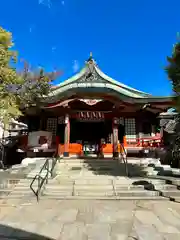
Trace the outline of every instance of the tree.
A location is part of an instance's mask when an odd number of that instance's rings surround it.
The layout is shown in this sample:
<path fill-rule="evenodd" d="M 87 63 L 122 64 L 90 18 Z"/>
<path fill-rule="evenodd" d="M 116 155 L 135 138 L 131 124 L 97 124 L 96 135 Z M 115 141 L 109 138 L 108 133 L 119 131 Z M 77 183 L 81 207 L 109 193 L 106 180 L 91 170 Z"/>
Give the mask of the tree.
<path fill-rule="evenodd" d="M 24 67 L 23 71 L 18 74 L 23 80 L 23 85 L 19 84 L 11 88 L 15 87 L 14 88 L 13 92 L 14 91 L 18 100 L 18 103 L 21 108 L 27 108 L 32 106 L 36 106 L 36 107 L 40 106 L 42 98 L 43 98 L 48 95 L 51 91 L 51 83 L 59 74 L 60 76 L 60 72 L 56 71 L 48 73 L 47 73 L 41 68 L 33 70 L 31 69 L 29 64 L 25 61 L 24 62 Z"/>
<path fill-rule="evenodd" d="M 12 41 L 12 37 L 11 33 L 6 31 L 2 28 L 0 26 L 0 111 L 1 119 L 5 125 L 6 124 L 7 124 L 12 117 L 21 115 L 21 113 L 18 108 L 16 98 L 9 90 L 8 92 L 8 85 L 13 84 L 18 84 L 18 85 L 22 84 L 22 80 L 16 73 L 16 71 L 14 67 L 10 66 L 11 63 L 13 65 L 16 61 L 17 52 L 11 50 L 10 49 L 13 45 Z"/>
<path fill-rule="evenodd" d="M 169 63 L 167 67 L 166 68 L 167 73 L 170 80 L 172 84 L 172 88 L 175 96 L 174 95 L 175 103 L 175 107 L 179 113 L 180 111 L 180 42 L 178 41 L 175 45 L 173 49 L 172 55 L 171 57 L 167 57 L 168 63 Z"/>
<path fill-rule="evenodd" d="M 18 73 L 15 67 L 17 60 L 17 53 L 11 49 L 13 45 L 12 38 L 12 34 L 1 27 L 0 28 L 0 117 L 5 127 L 10 122 L 13 117 L 15 119 L 22 115 L 22 107 L 28 108 L 33 105 L 37 106 L 43 96 L 48 94 L 51 90 L 51 81 L 55 79 L 60 72 L 45 73 L 43 69 L 40 69 L 36 71 L 32 71 L 29 66 L 25 61 L 24 64 L 24 68 L 22 72 Z"/>

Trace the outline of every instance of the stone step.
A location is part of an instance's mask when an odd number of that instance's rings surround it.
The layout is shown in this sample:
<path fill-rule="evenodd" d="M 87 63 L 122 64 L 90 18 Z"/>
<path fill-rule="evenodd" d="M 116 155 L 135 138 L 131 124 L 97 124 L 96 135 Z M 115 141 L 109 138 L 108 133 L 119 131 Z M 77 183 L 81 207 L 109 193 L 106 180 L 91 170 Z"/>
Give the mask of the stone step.
<path fill-rule="evenodd" d="M 34 171 L 34 170 L 29 173 L 30 174 L 39 174 L 39 173 L 41 169 L 36 170 L 38 171 Z M 44 170 L 40 173 L 44 174 L 42 173 L 47 173 L 47 170 Z"/>
<path fill-rule="evenodd" d="M 118 196 L 125 197 L 129 197 L 129 196 L 131 197 L 136 196 L 140 197 L 143 196 L 141 197 L 146 196 L 159 196 L 159 192 L 157 191 L 141 190 L 130 190 L 128 191 L 116 191 L 116 195 Z"/>
<path fill-rule="evenodd" d="M 29 191 L 30 190 L 30 186 L 18 186 L 14 188 L 13 191 Z M 34 186 L 33 185 L 33 189 L 37 189 L 38 187 L 38 185 Z"/>
<path fill-rule="evenodd" d="M 132 185 L 128 184 L 124 185 L 122 184 L 116 185 L 118 184 L 114 185 L 108 184 L 110 185 L 106 185 L 82 184 L 84 185 L 77 184 L 73 184 L 73 182 L 72 182 L 68 184 L 49 184 L 45 185 L 45 188 L 49 190 L 58 190 L 56 191 L 63 189 L 72 189 L 74 186 L 74 189 L 83 190 L 83 189 L 87 190 L 87 191 L 92 189 L 102 191 L 102 190 L 113 189 L 113 188 L 118 191 L 129 190 L 142 190 L 146 189 L 151 190 L 151 189 L 160 190 L 177 190 L 177 187 L 173 185 L 167 185 L 169 184 L 163 185 L 144 185 L 146 186 L 140 185 Z"/>
<path fill-rule="evenodd" d="M 30 192 L 13 192 L 6 196 L 6 198 L 11 199 L 20 199 L 24 197 L 30 197 L 28 198 L 35 197 L 35 194 L 31 191 L 32 192 L 28 191 Z"/>
<path fill-rule="evenodd" d="M 140 185 L 114 185 L 114 189 L 118 191 L 121 190 L 119 191 L 123 190 L 121 191 L 126 190 L 144 190 L 144 186 Z"/>
<path fill-rule="evenodd" d="M 88 190 L 87 191 L 85 190 L 75 190 L 73 194 L 75 196 L 98 196 L 96 197 L 101 196 L 116 196 L 115 192 L 112 190 L 100 191 L 96 191 L 90 190 L 92 191 Z"/>
<path fill-rule="evenodd" d="M 35 173 L 32 172 L 28 174 L 27 177 L 33 177 L 31 176 L 36 177 L 34 176 L 39 175 L 39 172 Z M 47 173 L 48 172 L 44 172 L 40 173 L 41 176 L 45 176 Z"/>
<path fill-rule="evenodd" d="M 115 165 L 122 164 L 122 163 L 115 161 L 109 160 L 103 161 L 99 161 L 95 160 L 94 162 L 93 160 L 89 161 L 85 162 L 85 161 L 81 163 L 79 163 L 87 166 L 102 165 Z M 74 164 L 76 164 L 75 162 Z"/>
<path fill-rule="evenodd" d="M 61 177 L 54 179 L 49 179 L 48 184 L 49 185 L 59 184 L 59 185 L 63 184 L 67 185 L 75 183 L 75 185 L 105 185 L 112 184 L 122 186 L 128 185 L 137 186 L 142 186 L 150 184 L 155 185 L 164 185 L 166 184 L 166 180 L 159 180 L 153 179 L 155 180 L 147 179 L 134 179 L 132 182 L 132 179 L 128 179 L 126 178 L 115 180 L 114 177 L 109 179 L 105 178 L 104 176 L 95 178 L 84 176 L 86 177 L 76 178 L 61 178 Z"/>
<path fill-rule="evenodd" d="M 24 189 L 22 190 L 15 190 L 11 192 L 10 191 L 10 195 L 26 195 L 32 193 L 33 193 L 31 189 Z M 36 189 L 35 190 L 36 192 Z"/>
<path fill-rule="evenodd" d="M 169 190 L 167 191 L 172 190 L 176 190 L 177 192 L 177 186 L 176 185 L 172 185 L 168 184 L 161 185 L 157 184 L 159 185 L 154 185 L 155 189 L 158 190 Z"/>
<path fill-rule="evenodd" d="M 16 185 L 13 189 L 21 189 L 30 188 L 30 184 L 23 184 L 25 185 L 21 184 Z M 33 185 L 33 189 L 34 188 L 38 187 L 38 183 L 34 183 Z"/>
<path fill-rule="evenodd" d="M 176 197 L 180 197 L 180 190 L 163 190 L 161 191 L 163 195 L 164 196 L 169 197 L 173 196 Z"/>
<path fill-rule="evenodd" d="M 123 163 L 114 162 L 116 161 L 112 162 L 114 161 L 108 161 L 110 162 L 106 161 L 105 162 L 99 161 L 100 162 L 96 161 L 92 162 L 94 161 L 90 162 L 85 162 L 78 165 L 82 165 L 81 164 L 84 166 L 90 167 L 89 166 L 91 167 L 100 165 L 98 166 L 116 166 L 121 164 Z M 70 166 L 72 165 L 70 164 L 69 164 Z"/>
<path fill-rule="evenodd" d="M 60 163 L 74 164 L 75 163 L 99 163 L 97 162 L 104 163 L 115 163 L 118 161 L 111 159 L 60 159 L 59 162 Z"/>
<path fill-rule="evenodd" d="M 76 179 L 75 181 L 75 185 L 107 185 L 112 184 L 112 180 L 110 179 Z"/>
<path fill-rule="evenodd" d="M 21 182 L 20 180 L 20 182 L 15 185 L 18 186 L 16 185 L 20 186 L 30 186 L 30 185 L 32 181 L 32 179 L 28 179 L 27 181 L 26 181 Z M 38 181 L 35 181 L 34 184 L 37 184 Z"/>
<path fill-rule="evenodd" d="M 59 197 L 57 196 L 61 197 L 72 196 L 73 195 L 73 191 L 69 191 L 63 190 L 65 191 L 61 190 L 63 191 L 47 191 L 46 189 L 42 192 L 42 196 L 50 196 Z"/>
<path fill-rule="evenodd" d="M 148 182 L 152 184 L 156 184 L 154 185 L 158 184 L 162 184 L 160 185 L 166 184 L 166 180 L 156 179 L 149 179 Z"/>
<path fill-rule="evenodd" d="M 39 169 L 36 171 L 33 170 L 32 172 L 31 170 L 29 174 L 39 174 L 39 173 L 41 169 Z M 43 172 L 47 172 L 46 169 L 45 171 L 41 171 Z"/>
<path fill-rule="evenodd" d="M 112 184 L 110 185 L 98 185 L 100 184 L 96 185 L 76 185 L 75 183 L 74 188 L 74 190 L 81 191 L 81 190 L 84 191 L 82 190 L 91 191 L 102 191 L 113 190 L 113 186 Z"/>
<path fill-rule="evenodd" d="M 42 201 L 44 199 L 55 199 L 59 200 L 63 199 L 68 200 L 128 200 L 126 201 L 131 200 L 129 201 L 136 200 L 144 200 L 161 201 L 168 201 L 168 199 L 160 196 L 146 196 L 140 197 L 136 196 L 130 197 L 110 196 L 71 196 L 65 195 L 67 196 L 53 195 L 45 195 L 41 196 Z"/>
<path fill-rule="evenodd" d="M 28 179 L 33 178 L 37 175 L 39 175 L 39 173 L 35 174 L 37 173 L 32 173 L 28 174 L 27 178 L 30 178 Z M 45 173 L 46 172 L 40 174 L 40 176 L 44 178 L 46 176 L 47 172 Z M 48 177 L 51 177 L 51 174 L 49 172 Z"/>
<path fill-rule="evenodd" d="M 76 172 L 72 171 L 70 172 L 62 171 L 58 172 L 60 171 L 56 172 L 57 178 L 64 179 L 69 179 L 74 178 L 83 180 L 81 179 L 105 179 L 103 178 L 107 179 L 111 179 L 111 180 L 115 178 L 115 177 L 112 172 L 110 175 L 107 175 L 107 171 L 106 174 L 102 175 L 103 174 L 97 174 L 97 172 L 95 171 L 84 171 Z M 117 174 L 116 174 L 117 176 L 119 175 Z"/>
<path fill-rule="evenodd" d="M 46 188 L 49 189 L 53 188 L 52 189 L 56 188 L 56 189 L 60 188 L 67 189 L 72 187 L 73 184 L 75 188 L 80 189 L 103 189 L 112 188 L 113 185 L 116 190 L 128 190 L 135 189 L 133 190 L 143 189 L 141 190 L 145 189 L 168 190 L 177 190 L 177 186 L 176 185 L 164 184 L 153 184 L 149 183 L 142 185 L 133 185 L 129 183 L 130 184 L 119 184 L 112 182 L 113 184 L 111 184 L 111 181 L 110 181 L 107 183 L 103 184 L 103 181 L 86 181 L 78 182 L 78 183 L 75 181 L 63 182 L 57 183 L 59 182 L 52 182 L 52 181 L 46 185 Z"/>
<path fill-rule="evenodd" d="M 164 181 L 164 185 L 166 183 L 178 186 L 180 186 L 180 178 L 178 178 L 171 176 L 159 176 L 155 178 L 161 178 L 156 180 L 160 181 Z M 153 182 L 155 179 L 152 179 Z"/>
<path fill-rule="evenodd" d="M 73 185 L 74 184 L 74 180 L 67 179 L 63 180 L 64 179 L 61 180 L 49 179 L 48 184 L 48 186 L 59 185 Z"/>
<path fill-rule="evenodd" d="M 63 197 L 70 196 L 98 196 L 96 197 L 101 196 L 115 196 L 115 192 L 110 190 L 106 191 L 94 191 L 90 190 L 92 191 L 87 190 L 87 191 L 84 190 L 80 191 L 82 190 L 77 190 L 73 192 L 73 191 L 62 190 L 56 191 L 48 191 L 44 190 L 43 193 L 43 195 L 54 196 L 65 196 Z"/>
<path fill-rule="evenodd" d="M 54 181 L 54 178 L 53 180 L 49 180 L 48 185 L 59 184 L 59 185 L 63 184 L 67 185 L 69 184 L 73 184 L 75 183 L 77 185 L 105 185 L 112 184 L 112 179 L 106 179 L 102 178 L 102 179 L 99 178 L 95 179 L 90 177 L 89 179 L 87 178 L 84 179 L 83 177 L 81 178 L 63 178 L 65 179 L 61 178 L 58 179 L 57 177 Z"/>
<path fill-rule="evenodd" d="M 45 185 L 46 192 L 47 191 L 64 191 L 66 190 L 69 191 L 67 190 L 72 191 L 73 189 L 73 185 L 56 185 L 48 186 L 50 185 Z"/>

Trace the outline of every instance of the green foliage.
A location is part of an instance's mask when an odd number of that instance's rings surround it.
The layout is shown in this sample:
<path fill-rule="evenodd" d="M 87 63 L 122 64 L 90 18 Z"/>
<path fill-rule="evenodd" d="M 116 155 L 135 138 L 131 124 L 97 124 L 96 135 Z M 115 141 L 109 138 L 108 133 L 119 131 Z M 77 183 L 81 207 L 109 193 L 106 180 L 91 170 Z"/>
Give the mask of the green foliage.
<path fill-rule="evenodd" d="M 1 118 L 6 126 L 6 123 L 7 125 L 9 121 L 12 116 L 19 116 L 20 112 L 17 107 L 16 100 L 16 99 L 11 92 L 7 91 L 7 85 L 12 84 L 20 84 L 21 80 L 20 79 L 17 75 L 15 69 L 12 67 L 10 67 L 10 62 L 12 61 L 16 62 L 16 58 L 17 54 L 16 52 L 11 50 L 12 45 L 13 47 L 12 37 L 11 33 L 6 31 L 2 28 L 0 26 L 0 112 Z"/>
<path fill-rule="evenodd" d="M 176 108 L 180 113 L 180 42 L 177 42 L 174 47 L 173 50 L 172 56 L 167 58 L 169 64 L 168 65 L 166 68 L 167 73 L 170 80 L 172 84 L 172 87 L 175 97 L 174 96 Z"/>
<path fill-rule="evenodd" d="M 50 82 L 56 78 L 58 74 L 57 72 L 49 73 L 45 73 L 43 69 L 35 70 L 37 71 L 32 71 L 29 66 L 25 61 L 24 64 L 24 68 L 22 72 L 18 73 L 14 67 L 17 60 L 17 53 L 11 49 L 13 45 L 12 38 L 12 34 L 0 27 L 0 120 L 3 121 L 4 125 L 7 125 L 12 118 L 17 118 L 23 114 L 20 109 L 29 107 L 40 104 L 41 98 L 49 93 L 51 89 Z"/>

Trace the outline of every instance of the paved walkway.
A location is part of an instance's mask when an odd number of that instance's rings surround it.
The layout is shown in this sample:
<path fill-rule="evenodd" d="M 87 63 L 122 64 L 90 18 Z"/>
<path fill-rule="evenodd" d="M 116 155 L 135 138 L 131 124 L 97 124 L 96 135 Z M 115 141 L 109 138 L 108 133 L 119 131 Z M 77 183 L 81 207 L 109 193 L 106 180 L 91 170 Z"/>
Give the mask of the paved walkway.
<path fill-rule="evenodd" d="M 87 201 L 83 200 L 79 201 L 65 200 L 60 201 L 54 200 L 43 200 L 37 203 L 32 199 L 32 201 L 12 200 L 9 199 L 4 205 L 1 201 L 0 208 L 0 240 L 11 239 L 27 239 L 32 240 L 41 239 L 76 240 L 160 240 L 180 240 L 180 204 L 166 201 L 165 202 L 141 201 Z"/>

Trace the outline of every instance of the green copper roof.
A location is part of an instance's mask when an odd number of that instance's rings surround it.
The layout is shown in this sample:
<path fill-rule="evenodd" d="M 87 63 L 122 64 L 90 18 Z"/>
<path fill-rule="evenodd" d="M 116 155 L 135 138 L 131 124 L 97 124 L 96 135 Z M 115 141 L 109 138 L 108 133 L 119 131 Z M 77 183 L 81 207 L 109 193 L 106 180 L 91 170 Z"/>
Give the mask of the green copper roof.
<path fill-rule="evenodd" d="M 65 95 L 62 93 L 64 93 L 69 90 L 83 89 L 87 88 L 88 89 L 92 89 L 96 88 L 97 89 L 102 89 L 115 92 L 126 97 L 128 97 L 136 99 L 158 99 L 147 93 L 138 90 L 128 86 L 118 81 L 113 79 L 102 72 L 95 62 L 91 56 L 86 63 L 85 66 L 81 71 L 70 78 L 59 84 L 53 90 L 49 96 L 49 97 L 53 97 L 59 95 Z"/>

